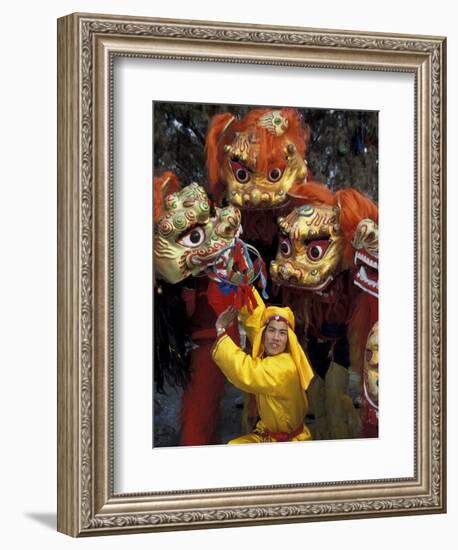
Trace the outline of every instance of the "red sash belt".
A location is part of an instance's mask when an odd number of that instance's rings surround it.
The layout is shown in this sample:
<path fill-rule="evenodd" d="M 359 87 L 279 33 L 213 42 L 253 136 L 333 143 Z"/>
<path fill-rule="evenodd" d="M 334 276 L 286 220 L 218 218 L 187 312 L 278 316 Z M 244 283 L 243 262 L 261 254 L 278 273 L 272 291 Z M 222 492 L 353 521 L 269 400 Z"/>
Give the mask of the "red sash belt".
<path fill-rule="evenodd" d="M 278 442 L 282 442 L 291 441 L 295 437 L 297 437 L 303 430 L 305 426 L 301 425 L 293 431 L 288 433 L 286 432 L 272 432 L 265 428 L 264 428 L 263 432 L 267 435 L 273 439 Z"/>

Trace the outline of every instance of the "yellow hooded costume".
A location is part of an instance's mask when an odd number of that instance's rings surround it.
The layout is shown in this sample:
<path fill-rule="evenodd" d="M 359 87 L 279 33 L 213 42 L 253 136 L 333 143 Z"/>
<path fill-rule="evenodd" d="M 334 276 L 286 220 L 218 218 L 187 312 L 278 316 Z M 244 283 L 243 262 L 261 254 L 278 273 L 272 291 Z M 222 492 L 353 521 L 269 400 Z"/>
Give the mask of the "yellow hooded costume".
<path fill-rule="evenodd" d="M 311 439 L 310 431 L 304 424 L 304 419 L 308 409 L 308 400 L 305 392 L 313 376 L 312 368 L 294 333 L 295 319 L 290 307 L 283 308 L 274 306 L 266 307 L 257 294 L 258 305 L 251 315 L 242 311 L 242 321 L 245 326 L 248 337 L 252 343 L 252 355 L 245 354 L 226 334 L 217 340 L 212 353 L 214 361 L 232 384 L 241 390 L 255 395 L 260 418 L 253 432 L 228 442 L 232 444 L 284 441 L 303 441 Z M 288 324 L 288 344 L 286 352 L 271 356 L 264 356 L 263 334 L 268 322 L 273 319 L 284 321 Z"/>

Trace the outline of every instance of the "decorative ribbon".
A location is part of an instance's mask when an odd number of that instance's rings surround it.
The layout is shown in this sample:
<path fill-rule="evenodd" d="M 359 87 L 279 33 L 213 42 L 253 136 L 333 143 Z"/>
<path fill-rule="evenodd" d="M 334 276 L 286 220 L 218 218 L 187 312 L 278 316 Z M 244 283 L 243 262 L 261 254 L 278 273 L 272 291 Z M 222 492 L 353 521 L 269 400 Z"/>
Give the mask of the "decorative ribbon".
<path fill-rule="evenodd" d="M 237 237 L 233 244 L 221 250 L 219 256 L 221 256 L 230 250 L 232 254 L 232 265 L 230 271 L 224 276 L 214 270 L 218 262 L 211 266 L 207 272 L 208 277 L 217 282 L 219 290 L 226 296 L 233 292 L 235 293 L 234 306 L 239 310 L 245 305 L 250 313 L 256 307 L 257 302 L 253 292 L 252 285 L 256 280 L 264 299 L 268 299 L 268 295 L 266 291 L 267 282 L 266 269 L 265 264 L 256 248 L 246 243 Z M 242 278 L 240 282 L 235 282 L 233 278 L 237 274 L 241 274 Z M 255 256 L 255 261 L 252 260 L 250 253 Z M 249 276 L 251 270 L 254 275 Z"/>

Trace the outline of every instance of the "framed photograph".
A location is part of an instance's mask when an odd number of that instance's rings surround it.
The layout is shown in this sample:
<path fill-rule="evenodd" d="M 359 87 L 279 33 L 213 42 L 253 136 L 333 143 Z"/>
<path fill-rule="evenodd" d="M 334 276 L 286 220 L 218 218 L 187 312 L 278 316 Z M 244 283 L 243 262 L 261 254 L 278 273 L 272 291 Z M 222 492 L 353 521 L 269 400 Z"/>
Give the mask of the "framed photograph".
<path fill-rule="evenodd" d="M 84 14 L 74 14 L 58 19 L 58 251 L 58 531 L 74 536 L 221 527 L 445 512 L 446 502 L 445 425 L 445 38 Z"/>

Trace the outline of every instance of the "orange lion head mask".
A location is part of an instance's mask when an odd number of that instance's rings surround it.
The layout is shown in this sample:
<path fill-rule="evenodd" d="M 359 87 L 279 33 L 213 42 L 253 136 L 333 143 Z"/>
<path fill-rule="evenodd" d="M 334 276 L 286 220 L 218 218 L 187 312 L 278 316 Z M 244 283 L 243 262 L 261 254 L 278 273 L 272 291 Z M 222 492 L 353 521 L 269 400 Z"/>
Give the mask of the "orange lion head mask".
<path fill-rule="evenodd" d="M 248 210 L 280 207 L 286 202 L 289 189 L 296 183 L 305 181 L 307 174 L 307 164 L 304 157 L 310 138 L 310 131 L 305 125 L 299 112 L 291 108 L 254 109 L 241 119 L 230 113 L 215 115 L 210 122 L 206 139 L 206 156 L 210 188 L 214 195 L 220 198 L 224 197 L 234 206 Z"/>

